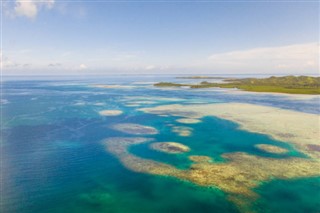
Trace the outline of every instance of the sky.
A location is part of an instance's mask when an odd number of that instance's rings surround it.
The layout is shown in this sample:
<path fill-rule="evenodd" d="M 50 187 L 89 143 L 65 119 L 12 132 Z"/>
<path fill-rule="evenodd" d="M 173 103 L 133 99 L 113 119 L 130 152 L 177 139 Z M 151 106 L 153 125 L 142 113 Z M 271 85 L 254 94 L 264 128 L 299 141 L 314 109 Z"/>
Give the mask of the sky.
<path fill-rule="evenodd" d="M 100 74 L 294 74 L 319 74 L 319 1 L 194 1 L 169 1 L 165 0 L 121 1 L 93 0 L 89 1 L 55 0 L 6 0 L 1 2 L 1 66 L 3 75 L 23 75 Z"/>

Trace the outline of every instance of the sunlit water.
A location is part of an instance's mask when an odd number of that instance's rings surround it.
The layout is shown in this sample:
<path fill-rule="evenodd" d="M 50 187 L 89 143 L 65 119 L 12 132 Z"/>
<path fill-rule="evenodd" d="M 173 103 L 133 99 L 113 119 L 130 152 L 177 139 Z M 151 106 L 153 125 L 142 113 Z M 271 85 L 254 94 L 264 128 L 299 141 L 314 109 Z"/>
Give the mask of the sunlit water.
<path fill-rule="evenodd" d="M 176 79 L 171 76 L 141 76 L 123 77 L 112 77 L 69 80 L 71 79 L 25 80 L 4 79 L 1 104 L 2 113 L 1 132 L 1 212 L 33 213 L 38 212 L 131 212 L 238 212 L 237 208 L 226 199 L 226 195 L 221 190 L 202 187 L 173 178 L 135 173 L 123 167 L 120 162 L 106 151 L 101 141 L 106 138 L 130 135 L 113 130 L 109 127 L 118 123 L 136 123 L 151 126 L 157 129 L 160 133 L 152 137 L 159 141 L 178 141 L 192 148 L 190 153 L 170 155 L 149 149 L 148 143 L 131 147 L 130 152 L 142 157 L 167 163 L 183 169 L 190 166 L 189 155 L 207 155 L 218 161 L 223 161 L 222 153 L 241 151 L 261 156 L 286 158 L 291 156 L 305 157 L 286 142 L 274 140 L 265 135 L 257 134 L 238 129 L 237 124 L 215 117 L 205 117 L 202 123 L 184 125 L 194 128 L 193 134 L 189 137 L 182 137 L 174 134 L 166 124 L 176 124 L 176 117 L 161 117 L 144 113 L 135 109 L 166 104 L 193 104 L 234 102 L 249 103 L 270 106 L 316 114 L 320 114 L 319 97 L 307 98 L 303 96 L 249 93 L 218 89 L 160 89 L 152 86 L 153 82 L 166 81 L 191 81 Z M 319 177 L 293 180 L 276 180 L 263 184 L 255 190 L 261 197 L 254 204 L 254 208 L 259 212 L 319 212 L 320 208 Z M 258 143 L 271 144 L 286 148 L 290 152 L 280 155 L 263 153 L 253 146 Z M 98 112 L 107 109 L 116 109 L 124 111 L 123 115 L 111 117 L 102 117 Z M 118 84 L 132 87 L 116 88 L 93 88 L 92 84 Z M 148 97 L 141 106 L 127 106 L 142 97 Z"/>

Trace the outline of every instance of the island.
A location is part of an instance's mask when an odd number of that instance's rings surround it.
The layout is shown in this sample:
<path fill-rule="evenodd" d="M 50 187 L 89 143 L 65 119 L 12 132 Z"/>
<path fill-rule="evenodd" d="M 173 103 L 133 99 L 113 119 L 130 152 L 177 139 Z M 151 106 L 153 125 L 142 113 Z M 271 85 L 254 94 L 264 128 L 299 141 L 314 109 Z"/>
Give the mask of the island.
<path fill-rule="evenodd" d="M 224 82 L 218 83 L 203 81 L 199 84 L 183 83 L 161 82 L 154 84 L 154 86 L 159 87 L 188 87 L 193 89 L 200 88 L 233 88 L 240 89 L 245 91 L 260 92 L 274 92 L 278 93 L 301 94 L 320 94 L 320 77 L 304 76 L 289 76 L 277 77 L 273 76 L 268 78 L 249 78 L 229 79 L 225 79 Z"/>

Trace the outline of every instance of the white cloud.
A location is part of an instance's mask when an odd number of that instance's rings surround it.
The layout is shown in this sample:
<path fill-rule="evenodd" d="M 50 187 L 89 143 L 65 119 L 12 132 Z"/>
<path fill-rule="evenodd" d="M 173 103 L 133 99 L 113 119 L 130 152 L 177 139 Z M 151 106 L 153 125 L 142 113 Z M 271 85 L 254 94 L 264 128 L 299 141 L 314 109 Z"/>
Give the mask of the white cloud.
<path fill-rule="evenodd" d="M 224 53 L 211 55 L 208 59 L 207 66 L 220 69 L 227 70 L 252 71 L 257 73 L 266 72 L 302 72 L 307 73 L 314 72 L 319 70 L 319 43 L 308 43 L 306 44 L 299 44 L 286 46 L 274 47 L 258 48 L 240 51 L 235 51 Z"/>
<path fill-rule="evenodd" d="M 14 16 L 24 16 L 32 19 L 36 17 L 39 11 L 44 8 L 45 9 L 51 9 L 53 6 L 55 2 L 55 0 L 27 0 L 29 1 L 21 0 L 16 0 L 15 3 L 14 9 L 13 10 Z"/>
<path fill-rule="evenodd" d="M 153 70 L 157 67 L 153 65 L 149 65 L 145 67 L 145 70 Z"/>
<path fill-rule="evenodd" d="M 87 69 L 87 66 L 84 64 L 80 64 L 79 67 L 80 71 L 81 70 Z"/>
<path fill-rule="evenodd" d="M 20 66 L 21 65 L 13 61 L 6 56 L 4 55 L 2 51 L 0 51 L 0 64 L 1 68 L 12 68 Z"/>

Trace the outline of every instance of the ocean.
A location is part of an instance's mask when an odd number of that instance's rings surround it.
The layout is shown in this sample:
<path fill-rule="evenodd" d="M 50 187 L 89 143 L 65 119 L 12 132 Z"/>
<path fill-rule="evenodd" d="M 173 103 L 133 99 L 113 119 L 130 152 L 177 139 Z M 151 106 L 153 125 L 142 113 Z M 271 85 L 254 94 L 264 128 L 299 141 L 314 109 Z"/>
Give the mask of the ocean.
<path fill-rule="evenodd" d="M 229 193 L 218 187 L 201 185 L 175 177 L 135 171 L 124 164 L 122 160 L 107 149 L 103 141 L 109 138 L 134 137 L 130 133 L 113 129 L 116 124 L 138 124 L 155 128 L 159 133 L 152 135 L 139 133 L 139 137 L 147 137 L 159 142 L 175 141 L 192 148 L 188 153 L 170 154 L 150 149 L 150 142 L 130 146 L 128 152 L 141 158 L 170 165 L 181 170 L 188 170 L 193 163 L 188 156 L 194 155 L 209 156 L 218 164 L 228 162 L 223 154 L 241 152 L 265 158 L 283 159 L 292 157 L 307 158 L 304 154 L 286 141 L 279 141 L 267 135 L 249 131 L 239 128 L 239 124 L 219 117 L 209 116 L 202 118 L 201 122 L 182 124 L 187 130 L 193 129 L 190 135 L 182 135 L 172 131 L 172 126 L 182 126 L 177 123 L 178 116 L 161 116 L 144 112 L 138 109 L 173 104 L 190 105 L 199 104 L 243 103 L 277 108 L 316 115 L 320 115 L 319 96 L 294 95 L 242 92 L 232 89 L 155 88 L 152 83 L 163 81 L 180 82 L 201 80 L 176 79 L 175 76 L 161 76 L 143 75 L 139 76 L 111 76 L 83 78 L 63 78 L 41 77 L 36 79 L 5 77 L 2 85 L 1 112 L 1 212 L 6 213 L 87 213 L 106 212 L 110 213 L 177 212 L 223 212 L 230 213 L 244 211 L 228 199 Z M 320 176 L 289 179 L 274 179 L 259 183 L 253 190 L 259 196 L 251 202 L 250 209 L 254 212 L 268 212 L 313 213 L 320 212 Z M 268 153 L 258 149 L 254 146 L 260 143 L 279 146 L 288 150 L 285 154 Z M 115 116 L 103 116 L 98 113 L 103 110 L 120 110 L 122 114 Z M 102 88 L 96 85 L 109 85 Z"/>

